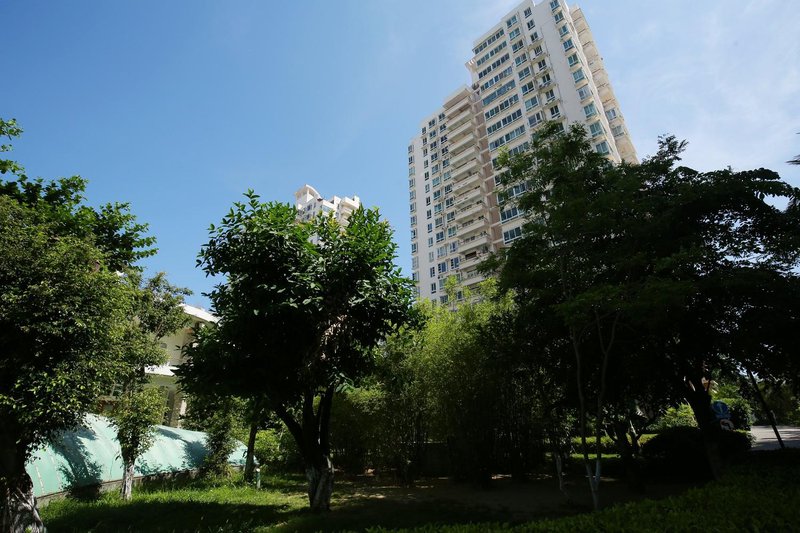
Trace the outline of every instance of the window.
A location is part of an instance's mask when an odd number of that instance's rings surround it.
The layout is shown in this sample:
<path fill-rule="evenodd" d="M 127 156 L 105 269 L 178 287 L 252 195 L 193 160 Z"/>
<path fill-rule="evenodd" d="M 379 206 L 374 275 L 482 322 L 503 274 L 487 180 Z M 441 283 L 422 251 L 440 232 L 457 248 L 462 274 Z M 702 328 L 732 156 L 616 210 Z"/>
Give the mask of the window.
<path fill-rule="evenodd" d="M 521 87 L 522 93 L 524 95 L 528 94 L 530 92 L 535 90 L 535 84 L 532 80 Z"/>
<path fill-rule="evenodd" d="M 426 160 L 424 160 L 424 168 L 428 168 L 429 166 L 429 162 L 426 158 Z"/>
<path fill-rule="evenodd" d="M 409 193 L 409 199 L 413 201 L 416 197 L 416 192 L 415 190 L 411 190 Z"/>
<path fill-rule="evenodd" d="M 433 187 L 436 187 L 440 185 L 441 181 L 441 176 L 436 176 L 438 177 L 433 178 L 432 183 Z"/>
<path fill-rule="evenodd" d="M 455 212 L 449 212 L 447 213 L 446 214 L 446 220 L 448 223 L 454 221 L 455 217 Z"/>
<path fill-rule="evenodd" d="M 411 232 L 411 239 L 413 240 L 417 238 L 417 231 L 416 229 L 412 229 Z"/>
<path fill-rule="evenodd" d="M 536 126 L 543 122 L 543 117 L 541 112 L 536 112 L 536 113 L 529 117 L 529 125 L 532 127 Z"/>
<path fill-rule="evenodd" d="M 436 241 L 437 243 L 443 241 L 445 238 L 444 231 L 441 231 L 436 233 Z"/>
<path fill-rule="evenodd" d="M 428 248 L 431 248 L 433 245 L 433 237 L 428 237 L 427 241 L 428 245 Z M 433 254 L 433 252 L 430 252 L 431 257 Z"/>
<path fill-rule="evenodd" d="M 563 44 L 564 51 L 567 51 L 573 48 L 574 48 L 574 44 L 571 38 L 568 38 Z"/>
<path fill-rule="evenodd" d="M 515 42 L 512 46 L 512 53 L 515 53 L 523 48 L 524 48 L 525 44 L 523 40 L 522 40 Z"/>
<path fill-rule="evenodd" d="M 428 223 L 427 226 L 427 233 L 432 233 L 433 229 L 433 225 L 432 223 Z"/>
<path fill-rule="evenodd" d="M 566 25 L 559 27 L 559 36 L 563 37 L 568 34 L 568 32 L 569 30 L 567 25 Z"/>
<path fill-rule="evenodd" d="M 527 29 L 529 30 L 534 28 L 535 27 L 535 23 L 534 20 L 529 20 L 527 23 Z"/>
<path fill-rule="evenodd" d="M 434 201 L 438 200 L 441 196 L 442 191 L 439 189 L 437 190 L 435 190 L 433 194 L 433 199 Z"/>
<path fill-rule="evenodd" d="M 538 97 L 537 96 L 533 96 L 533 97 L 525 101 L 525 105 L 526 111 L 529 111 L 539 105 Z"/>
<path fill-rule="evenodd" d="M 534 47 L 534 54 L 536 57 L 540 56 L 543 52 L 541 45 Z"/>
<path fill-rule="evenodd" d="M 554 15 L 554 19 L 556 23 L 560 22 L 564 19 L 563 12 L 560 11 Z"/>
<path fill-rule="evenodd" d="M 444 194 L 446 195 L 452 192 L 452 184 L 448 185 L 447 184 L 444 188 Z"/>
<path fill-rule="evenodd" d="M 446 273 L 448 269 L 447 267 L 447 263 L 445 260 L 444 262 L 438 263 L 437 267 L 438 273 L 443 274 L 441 273 Z"/>
<path fill-rule="evenodd" d="M 415 270 L 412 274 L 412 281 L 417 282 L 419 281 L 419 273 L 416 271 Z"/>
<path fill-rule="evenodd" d="M 600 135 L 603 134 L 603 130 L 602 126 L 599 122 L 595 122 L 590 125 L 590 132 L 593 138 Z"/>
<path fill-rule="evenodd" d="M 411 250 L 412 254 L 417 252 L 418 248 L 417 243 L 412 243 L 411 248 Z"/>
<path fill-rule="evenodd" d="M 411 226 L 416 226 L 417 222 L 417 218 L 416 215 L 414 215 L 410 217 L 410 220 Z"/>
<path fill-rule="evenodd" d="M 555 94 L 554 89 L 550 89 L 544 93 L 545 98 L 547 103 L 554 101 L 556 98 Z"/>
<path fill-rule="evenodd" d="M 527 18 L 531 16 L 532 14 L 532 12 L 531 8 L 526 8 L 524 11 L 524 16 Z"/>
<path fill-rule="evenodd" d="M 521 33 L 521 30 L 518 28 L 513 29 L 508 35 L 509 41 L 513 40 L 518 37 Z"/>
<path fill-rule="evenodd" d="M 508 244 L 513 241 L 522 236 L 522 232 L 521 227 L 516 227 L 509 230 L 503 232 L 504 244 Z"/>
<path fill-rule="evenodd" d="M 518 74 L 518 78 L 521 80 L 525 79 L 526 77 L 530 76 L 531 72 L 531 70 L 529 66 L 521 70 Z"/>
<path fill-rule="evenodd" d="M 427 210 L 426 213 L 426 219 L 430 220 L 432 218 L 432 214 L 431 210 Z"/>
<path fill-rule="evenodd" d="M 488 111 L 484 113 L 486 120 L 490 119 L 519 101 L 519 96 L 515 94 L 510 97 Z"/>
<path fill-rule="evenodd" d="M 546 69 L 547 67 L 547 65 L 546 60 L 542 59 L 537 64 L 539 71 L 542 71 Z"/>
<path fill-rule="evenodd" d="M 526 126 L 522 125 L 517 128 L 494 141 L 490 142 L 489 146 L 489 150 L 493 151 L 509 142 L 514 139 L 525 133 L 525 127 Z"/>
<path fill-rule="evenodd" d="M 452 207 L 454 203 L 454 197 L 449 197 L 445 199 L 445 207 L 448 208 Z"/>
<path fill-rule="evenodd" d="M 437 214 L 441 213 L 443 209 L 443 205 L 441 202 L 434 205 L 434 213 Z"/>
<path fill-rule="evenodd" d="M 610 153 L 610 150 L 607 142 L 603 141 L 595 146 L 596 151 L 601 154 L 605 155 Z"/>
<path fill-rule="evenodd" d="M 515 65 L 519 67 L 520 65 L 526 61 L 527 61 L 527 55 L 526 53 L 522 53 L 522 54 L 515 58 Z"/>
<path fill-rule="evenodd" d="M 559 7 L 559 1 L 557 0 L 551 0 L 550 5 L 552 11 L 553 9 L 553 11 Z"/>
<path fill-rule="evenodd" d="M 496 99 L 503 95 L 511 89 L 515 87 L 516 82 L 512 79 L 504 85 L 496 89 L 491 93 L 488 96 L 484 97 L 482 102 L 485 107 Z"/>
<path fill-rule="evenodd" d="M 449 245 L 450 253 L 454 253 L 457 252 L 458 248 L 458 242 L 451 242 Z"/>
<path fill-rule="evenodd" d="M 579 97 L 582 101 L 590 97 L 592 93 L 588 85 L 586 85 L 578 89 L 578 93 Z"/>
<path fill-rule="evenodd" d="M 573 73 L 573 78 L 575 83 L 577 83 L 585 79 L 585 76 L 582 69 L 579 69 Z"/>
<path fill-rule="evenodd" d="M 551 119 L 555 119 L 560 117 L 560 111 L 559 106 L 555 105 L 550 109 Z"/>
<path fill-rule="evenodd" d="M 617 113 L 615 108 L 610 108 L 612 109 L 609 109 L 605 112 L 606 116 L 609 121 L 614 119 L 617 117 Z"/>
<path fill-rule="evenodd" d="M 574 53 L 568 57 L 568 63 L 570 67 L 574 67 L 576 65 L 580 63 L 578 56 L 576 53 Z"/>
<path fill-rule="evenodd" d="M 612 127 L 612 133 L 615 137 L 623 135 L 625 133 L 622 125 L 617 125 Z"/>
<path fill-rule="evenodd" d="M 506 222 L 515 218 L 516 218 L 521 214 L 517 206 L 512 206 L 506 209 L 501 210 L 500 214 L 501 222 Z"/>
<path fill-rule="evenodd" d="M 410 212 L 413 213 L 416 211 L 416 203 L 414 202 L 410 204 Z"/>
<path fill-rule="evenodd" d="M 433 283 L 430 285 L 431 289 L 431 294 L 436 294 L 437 290 L 437 284 L 435 283 Z"/>
<path fill-rule="evenodd" d="M 415 173 L 415 167 L 411 166 L 409 169 L 409 176 L 413 176 Z"/>
<path fill-rule="evenodd" d="M 426 206 L 430 206 L 431 204 L 431 199 L 430 197 L 426 197 Z"/>
<path fill-rule="evenodd" d="M 431 262 L 434 260 L 434 254 L 431 250 L 428 254 L 428 261 Z"/>
<path fill-rule="evenodd" d="M 551 81 L 551 77 L 549 73 L 545 73 L 539 80 L 541 88 L 542 87 L 544 87 L 550 84 L 552 80 Z"/>
<path fill-rule="evenodd" d="M 451 238 L 455 236 L 457 231 L 457 228 L 455 227 L 449 227 L 447 230 L 447 234 L 448 238 Z"/>
<path fill-rule="evenodd" d="M 436 272 L 435 267 L 430 267 L 429 272 L 429 276 L 431 277 L 435 277 Z"/>
<path fill-rule="evenodd" d="M 506 21 L 506 23 L 508 28 L 509 28 L 515 24 L 517 23 L 518 19 L 516 15 L 515 15 Z"/>
<path fill-rule="evenodd" d="M 426 171 L 424 174 L 424 179 L 427 180 L 429 179 L 430 175 L 430 173 Z"/>
<path fill-rule="evenodd" d="M 451 270 L 456 269 L 459 267 L 460 259 L 457 257 L 450 259 L 450 266 Z"/>
<path fill-rule="evenodd" d="M 596 115 L 597 114 L 596 109 L 594 103 L 591 103 L 583 107 L 585 115 L 587 119 Z"/>
<path fill-rule="evenodd" d="M 539 40 L 539 36 L 538 32 L 532 32 L 530 35 L 531 42 L 535 42 Z"/>
<path fill-rule="evenodd" d="M 487 135 L 490 135 L 495 132 L 520 118 L 522 115 L 522 111 L 518 109 L 512 113 L 501 120 L 487 127 Z"/>

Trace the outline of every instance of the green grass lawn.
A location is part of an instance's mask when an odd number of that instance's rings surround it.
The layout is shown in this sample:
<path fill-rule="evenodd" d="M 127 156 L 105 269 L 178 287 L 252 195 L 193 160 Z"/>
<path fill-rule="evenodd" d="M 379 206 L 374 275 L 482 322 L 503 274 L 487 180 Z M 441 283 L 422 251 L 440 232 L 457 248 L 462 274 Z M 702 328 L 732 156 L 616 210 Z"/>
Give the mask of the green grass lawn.
<path fill-rule="evenodd" d="M 304 481 L 300 476 L 265 478 L 261 491 L 237 482 L 213 483 L 199 481 L 138 489 L 130 503 L 121 502 L 115 494 L 106 494 L 96 501 L 57 500 L 42 508 L 42 516 L 50 531 L 112 532 L 119 531 L 168 531 L 237 532 L 402 529 L 418 531 L 474 532 L 503 529 L 522 531 L 783 531 L 800 530 L 800 453 L 769 452 L 754 454 L 747 464 L 734 468 L 723 480 L 686 491 L 686 485 L 648 486 L 649 501 L 629 493 L 624 483 L 602 482 L 602 498 L 610 507 L 598 513 L 587 513 L 588 491 L 578 477 L 569 488 L 574 500 L 568 504 L 550 479 L 543 478 L 517 484 L 508 479 L 495 480 L 491 491 L 441 480 L 423 480 L 413 489 L 378 480 L 337 481 L 330 514 L 320 515 L 308 513 Z"/>

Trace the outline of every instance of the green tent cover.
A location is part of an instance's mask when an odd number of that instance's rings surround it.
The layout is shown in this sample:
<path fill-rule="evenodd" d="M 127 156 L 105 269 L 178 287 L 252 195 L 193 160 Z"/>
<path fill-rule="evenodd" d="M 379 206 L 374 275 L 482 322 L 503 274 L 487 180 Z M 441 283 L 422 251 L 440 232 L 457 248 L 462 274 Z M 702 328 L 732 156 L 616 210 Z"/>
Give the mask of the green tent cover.
<path fill-rule="evenodd" d="M 34 494 L 39 497 L 62 492 L 76 488 L 121 480 L 123 468 L 115 430 L 105 417 L 88 414 L 83 427 L 65 432 L 34 454 L 26 467 L 34 485 Z M 196 469 L 200 466 L 207 452 L 205 445 L 206 433 L 164 426 L 156 426 L 156 436 L 153 446 L 136 461 L 136 474 L 141 476 L 165 473 L 173 473 Z M 228 459 L 230 463 L 237 466 L 244 466 L 246 448 L 240 443 Z"/>

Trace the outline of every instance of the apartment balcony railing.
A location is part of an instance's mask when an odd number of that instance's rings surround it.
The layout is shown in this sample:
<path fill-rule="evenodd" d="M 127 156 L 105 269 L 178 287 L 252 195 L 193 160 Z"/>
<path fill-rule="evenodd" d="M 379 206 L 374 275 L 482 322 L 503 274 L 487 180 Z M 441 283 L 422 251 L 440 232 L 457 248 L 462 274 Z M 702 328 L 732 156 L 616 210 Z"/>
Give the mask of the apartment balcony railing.
<path fill-rule="evenodd" d="M 475 203 L 464 208 L 460 209 L 456 211 L 456 221 L 460 221 L 467 220 L 477 214 L 486 209 L 485 204 L 481 201 Z"/>
<path fill-rule="evenodd" d="M 456 196 L 455 201 L 455 205 L 459 208 L 476 200 L 481 199 L 484 195 L 482 190 L 480 186 L 474 186 L 473 188 L 467 189 L 462 192 Z"/>
<path fill-rule="evenodd" d="M 452 170 L 451 175 L 454 181 L 458 182 L 465 178 L 469 177 L 478 170 L 479 166 L 477 159 L 471 159 L 464 164 L 459 167 Z"/>
<path fill-rule="evenodd" d="M 450 166 L 456 169 L 471 159 L 477 158 L 479 151 L 474 147 L 463 151 L 455 156 L 451 155 L 450 160 Z"/>
<path fill-rule="evenodd" d="M 488 250 L 488 246 L 490 245 L 490 237 L 488 231 L 483 231 L 483 232 L 464 238 L 459 241 L 459 251 L 464 254 L 466 254 L 473 250 L 477 249 L 482 252 Z"/>
<path fill-rule="evenodd" d="M 457 155 L 464 150 L 474 145 L 478 141 L 470 128 L 467 135 L 464 135 L 462 139 L 455 143 L 451 143 L 449 149 L 451 159 L 454 155 Z"/>

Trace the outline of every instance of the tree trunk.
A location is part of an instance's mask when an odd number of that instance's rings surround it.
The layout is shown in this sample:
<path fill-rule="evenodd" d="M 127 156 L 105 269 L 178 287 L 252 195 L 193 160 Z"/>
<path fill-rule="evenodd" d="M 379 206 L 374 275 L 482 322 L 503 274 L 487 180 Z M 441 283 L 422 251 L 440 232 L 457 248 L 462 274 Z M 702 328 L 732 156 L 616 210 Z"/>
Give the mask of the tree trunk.
<path fill-rule="evenodd" d="M 635 492 L 640 493 L 644 491 L 644 486 L 637 462 L 634 457 L 635 453 L 635 435 L 631 435 L 633 442 L 628 442 L 628 434 L 630 430 L 630 422 L 618 420 L 612 423 L 614 434 L 614 440 L 625 469 L 627 481 L 630 489 Z"/>
<path fill-rule="evenodd" d="M 721 429 L 711 408 L 711 396 L 703 385 L 701 379 L 689 379 L 686 388 L 685 397 L 693 411 L 696 420 L 701 433 L 711 475 L 715 479 L 720 479 L 725 465 L 720 446 L 720 435 Z"/>
<path fill-rule="evenodd" d="M 781 449 L 785 449 L 785 445 L 777 427 L 777 422 L 773 411 L 769 407 L 764 397 L 752 372 L 748 368 L 747 372 L 755 393 L 766 415 L 775 434 Z"/>
<path fill-rule="evenodd" d="M 3 487 L 2 517 L 0 517 L 0 533 L 43 533 L 45 529 L 38 512 L 36 499 L 33 494 L 33 484 L 29 475 L 23 470 L 7 486 Z"/>
<path fill-rule="evenodd" d="M 326 512 L 330 510 L 330 503 L 333 487 L 334 471 L 332 463 L 328 455 L 323 454 L 319 461 L 312 465 L 306 467 L 306 475 L 309 483 L 308 494 L 310 507 L 313 512 Z"/>
<path fill-rule="evenodd" d="M 246 459 L 244 471 L 244 479 L 249 482 L 253 480 L 254 471 L 255 469 L 254 450 L 257 433 L 259 425 L 258 421 L 253 421 L 251 424 L 247 447 Z"/>
<path fill-rule="evenodd" d="M 135 471 L 135 460 L 127 459 L 123 459 L 123 475 L 120 493 L 121 498 L 125 501 L 129 501 L 132 496 L 132 490 Z"/>

